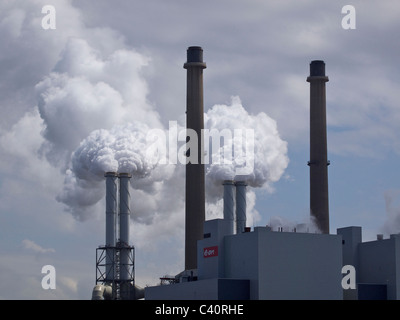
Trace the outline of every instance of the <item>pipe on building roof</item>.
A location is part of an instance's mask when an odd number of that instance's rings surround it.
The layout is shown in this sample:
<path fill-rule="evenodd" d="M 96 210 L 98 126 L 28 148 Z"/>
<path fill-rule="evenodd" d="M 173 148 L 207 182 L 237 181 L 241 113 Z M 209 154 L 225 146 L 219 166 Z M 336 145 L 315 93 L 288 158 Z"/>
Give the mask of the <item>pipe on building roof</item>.
<path fill-rule="evenodd" d="M 246 222 L 246 188 L 247 184 L 243 181 L 237 181 L 235 182 L 236 190 L 236 233 L 241 233 L 245 232 Z"/>

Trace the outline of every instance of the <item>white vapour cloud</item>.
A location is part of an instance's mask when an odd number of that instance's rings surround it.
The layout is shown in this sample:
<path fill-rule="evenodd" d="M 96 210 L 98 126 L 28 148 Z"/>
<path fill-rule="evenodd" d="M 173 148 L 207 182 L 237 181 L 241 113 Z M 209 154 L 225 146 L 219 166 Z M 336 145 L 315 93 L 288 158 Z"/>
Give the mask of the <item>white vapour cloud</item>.
<path fill-rule="evenodd" d="M 90 174 L 98 177 L 102 177 L 104 173 L 109 171 L 131 173 L 134 178 L 144 178 L 151 174 L 156 165 L 156 161 L 152 155 L 147 152 L 147 144 L 146 137 L 149 129 L 147 125 L 139 122 L 134 122 L 121 126 L 115 126 L 110 130 L 103 129 L 94 131 L 85 139 L 81 143 L 72 156 L 72 167 L 77 176 L 82 179 L 91 179 L 86 175 Z"/>
<path fill-rule="evenodd" d="M 42 143 L 41 151 L 53 165 L 65 172 L 64 187 L 56 199 L 67 205 L 67 209 L 79 220 L 84 220 L 93 215 L 94 207 L 104 196 L 104 172 L 109 171 L 130 172 L 133 177 L 131 183 L 134 189 L 144 191 L 147 198 L 161 192 L 163 180 L 168 179 L 174 171 L 174 167 L 170 166 L 157 167 L 157 163 L 147 151 L 146 135 L 150 128 L 162 128 L 158 114 L 147 101 L 148 90 L 146 81 L 140 73 L 150 59 L 132 50 L 119 49 L 104 56 L 104 51 L 93 48 L 87 41 L 77 38 L 70 38 L 60 59 L 49 75 L 36 85 L 39 112 L 43 122 L 43 136 L 46 140 Z M 137 214 L 139 221 L 152 221 L 143 217 L 148 209 Z M 154 202 L 149 199 L 148 204 Z"/>
<path fill-rule="evenodd" d="M 294 232 L 311 233 L 321 233 L 320 229 L 317 226 L 313 217 L 308 217 L 299 222 L 300 221 L 295 221 L 287 219 L 283 217 L 277 216 L 272 216 L 269 221 L 268 225 L 274 231 Z"/>
<path fill-rule="evenodd" d="M 248 184 L 246 197 L 247 205 L 247 226 L 253 226 L 260 218 L 260 214 L 255 208 L 256 196 L 253 188 L 261 188 L 273 192 L 272 184 L 280 179 L 288 165 L 289 160 L 287 156 L 287 143 L 280 138 L 276 122 L 263 112 L 256 115 L 249 114 L 243 106 L 239 97 L 231 97 L 231 105 L 215 105 L 205 113 L 205 128 L 209 130 L 216 129 L 224 138 L 219 147 L 214 149 L 209 145 L 209 163 L 206 167 L 206 194 L 207 204 L 206 208 L 208 217 L 221 217 L 223 205 L 223 188 L 222 184 L 223 180 L 245 180 Z M 237 174 L 244 166 L 252 169 L 244 175 Z M 248 136 L 245 132 L 253 129 L 253 135 Z M 228 129 L 231 134 L 223 135 L 223 131 Z M 223 153 L 227 150 L 227 146 L 231 146 L 228 153 Z M 239 130 L 239 135 L 234 134 L 235 130 Z M 227 158 L 228 162 L 224 162 Z"/>
<path fill-rule="evenodd" d="M 155 127 L 161 127 L 158 115 L 146 101 L 148 91 L 146 82 L 140 74 L 142 68 L 148 64 L 148 58 L 132 50 L 120 49 L 103 58 L 101 52 L 92 47 L 84 39 L 71 38 L 68 42 L 61 58 L 51 73 L 35 86 L 38 102 L 38 108 L 45 125 L 43 135 L 46 139 L 46 143 L 43 147 L 48 159 L 55 164 L 65 166 L 72 152 L 78 147 L 80 142 L 93 131 L 99 129 L 110 129 L 115 125 L 124 124 L 134 121 L 141 121 Z"/>
<path fill-rule="evenodd" d="M 44 248 L 33 241 L 28 239 L 24 239 L 22 242 L 22 246 L 26 249 L 33 251 L 33 252 L 42 254 L 49 253 L 54 253 L 55 251 L 55 249 L 51 248 Z"/>
<path fill-rule="evenodd" d="M 109 171 L 130 173 L 132 175 L 131 184 L 135 191 L 132 195 L 132 200 L 137 218 L 141 221 L 148 221 L 149 217 L 143 218 L 151 212 L 155 212 L 161 208 L 161 199 L 157 198 L 157 206 L 152 198 L 162 191 L 162 182 L 169 179 L 174 171 L 174 166 L 170 165 L 159 166 L 156 155 L 148 153 L 147 133 L 150 129 L 146 124 L 139 122 L 133 122 L 123 125 L 115 126 L 110 130 L 103 129 L 94 131 L 80 143 L 79 147 L 74 151 L 71 157 L 71 166 L 67 171 L 62 193 L 58 196 L 58 200 L 68 205 L 77 219 L 85 219 L 87 215 L 85 211 L 98 202 L 104 195 L 104 173 Z M 138 197 L 147 204 L 142 207 L 138 206 Z"/>
<path fill-rule="evenodd" d="M 258 188 L 262 188 L 272 191 L 272 184 L 280 179 L 288 165 L 289 160 L 287 156 L 287 142 L 282 140 L 279 135 L 276 122 L 266 114 L 263 111 L 256 115 L 249 114 L 243 106 L 239 97 L 232 97 L 231 105 L 216 105 L 205 114 L 205 128 L 210 129 L 216 129 L 220 132 L 227 129 L 232 133 L 221 145 L 219 149 L 215 151 L 211 147 L 209 148 L 213 158 L 218 159 L 223 152 L 227 145 L 232 145 L 234 150 L 240 149 L 239 153 L 233 152 L 230 163 L 225 163 L 221 160 L 216 162 L 210 162 L 206 169 L 206 181 L 209 198 L 214 197 L 220 198 L 222 194 L 222 189 L 221 185 L 223 181 L 228 179 L 245 180 L 250 187 Z M 253 169 L 244 175 L 237 175 L 239 169 L 243 168 L 246 164 Z M 243 134 L 242 139 L 237 139 L 233 132 L 239 129 Z M 253 130 L 254 135 L 249 138 L 245 135 L 245 130 Z M 246 150 L 246 145 L 250 145 L 252 151 Z"/>
<path fill-rule="evenodd" d="M 387 219 L 383 225 L 382 230 L 386 235 L 395 234 L 400 232 L 400 189 L 391 189 L 385 191 L 384 196 L 386 208 Z"/>
<path fill-rule="evenodd" d="M 79 219 L 87 218 L 86 211 L 104 196 L 104 172 L 110 171 L 127 172 L 131 173 L 133 177 L 131 181 L 134 190 L 132 204 L 135 209 L 134 218 L 138 221 L 151 223 L 157 214 L 172 215 L 165 208 L 182 211 L 183 201 L 164 197 L 172 189 L 177 191 L 183 189 L 184 170 L 175 170 L 175 165 L 159 163 L 157 154 L 148 152 L 150 144 L 145 137 L 151 128 L 143 123 L 137 121 L 123 125 L 114 126 L 109 130 L 103 129 L 94 131 L 80 143 L 80 146 L 72 154 L 70 168 L 67 170 L 63 192 L 59 195 L 58 200 L 68 205 L 74 215 Z M 253 169 L 248 175 L 239 177 L 245 179 L 250 187 L 271 189 L 271 184 L 280 178 L 288 164 L 286 143 L 280 139 L 275 122 L 263 112 L 255 116 L 249 115 L 242 105 L 239 98 L 234 97 L 231 106 L 216 105 L 205 114 L 205 129 L 229 130 L 244 129 L 254 129 L 253 154 L 243 153 L 244 156 L 249 156 Z M 210 157 L 211 162 L 206 167 L 206 197 L 208 204 L 208 215 L 214 215 L 221 211 L 222 185 L 222 180 L 235 178 L 236 168 L 243 166 L 233 159 L 232 163 L 226 165 L 221 162 L 212 162 L 218 157 Z M 258 213 L 254 210 L 256 194 L 249 187 L 248 196 L 249 221 L 257 221 Z M 174 174 L 179 175 L 181 185 L 168 183 Z M 230 144 L 236 144 L 232 135 L 232 139 L 223 141 L 221 150 Z M 137 198 L 144 199 L 145 206 L 138 204 Z M 169 202 L 174 202 L 175 205 L 165 206 Z M 165 131 L 165 137 L 169 134 Z M 220 151 L 214 150 L 215 154 Z"/>
<path fill-rule="evenodd" d="M 42 143 L 41 150 L 52 164 L 65 172 L 64 187 L 56 199 L 67 205 L 67 209 L 79 220 L 84 220 L 90 217 L 95 205 L 104 197 L 104 172 L 111 171 L 128 172 L 132 174 L 133 195 L 146 199 L 146 206 L 137 205 L 134 217 L 139 221 L 150 224 L 157 214 L 170 215 L 164 208 L 180 212 L 183 207 L 183 199 L 167 206 L 166 202 L 174 202 L 173 198 L 165 199 L 166 189 L 173 189 L 181 193 L 182 186 L 167 184 L 176 169 L 173 165 L 159 165 L 155 155 L 148 152 L 149 148 L 146 136 L 150 129 L 158 128 L 168 135 L 161 125 L 158 114 L 147 101 L 148 90 L 146 81 L 141 74 L 141 70 L 147 65 L 150 59 L 132 50 L 122 49 L 114 51 L 103 57 L 105 53 L 90 46 L 87 41 L 72 37 L 66 45 L 60 59 L 49 75 L 36 85 L 39 113 L 43 121 L 43 136 L 46 140 Z M 231 106 L 215 105 L 205 115 L 205 129 L 227 130 L 232 133 L 231 139 L 226 139 L 221 148 L 232 145 L 236 151 L 238 145 L 243 150 L 241 159 L 235 158 L 229 166 L 213 161 L 218 158 L 219 150 L 210 149 L 211 162 L 207 167 L 207 201 L 213 203 L 222 196 L 221 180 L 234 178 L 238 168 L 243 167 L 243 161 L 251 164 L 251 171 L 244 178 L 251 187 L 271 189 L 271 184 L 280 178 L 288 163 L 286 142 L 280 139 L 275 121 L 263 113 L 252 115 L 248 114 L 238 97 L 233 97 Z M 244 137 L 241 145 L 234 134 L 237 129 L 244 130 L 249 129 L 254 130 L 254 140 L 250 141 Z M 246 148 L 248 141 L 255 153 L 249 154 Z M 179 169 L 180 177 L 183 185 L 183 171 Z M 255 199 L 250 190 L 249 199 Z"/>
<path fill-rule="evenodd" d="M 116 125 L 109 130 L 103 129 L 92 131 L 80 144 L 71 157 L 70 167 L 66 172 L 63 192 L 58 196 L 58 200 L 66 204 L 77 219 L 86 219 L 89 215 L 87 211 L 104 197 L 104 172 L 110 171 L 127 172 L 131 173 L 133 177 L 131 181 L 134 190 L 132 204 L 135 209 L 134 219 L 142 222 L 151 223 L 157 214 L 170 215 L 165 208 L 182 211 L 184 201 L 163 197 L 172 189 L 179 190 L 183 189 L 184 170 L 175 171 L 175 165 L 159 164 L 157 154 L 148 152 L 150 145 L 146 138 L 150 127 L 141 122 L 134 121 L 123 125 Z M 239 98 L 234 97 L 231 106 L 216 105 L 205 114 L 205 129 L 229 130 L 254 128 L 253 154 L 243 153 L 244 157 L 249 155 L 253 170 L 248 175 L 239 177 L 246 180 L 250 187 L 265 188 L 271 191 L 271 184 L 280 178 L 288 164 L 286 143 L 280 139 L 275 122 L 264 113 L 260 113 L 256 116 L 249 115 L 243 107 Z M 232 163 L 226 165 L 220 162 L 212 162 L 218 157 L 210 157 L 211 163 L 206 166 L 206 197 L 208 204 L 208 214 L 212 216 L 221 209 L 222 185 L 222 180 L 235 178 L 236 168 L 243 166 L 233 159 Z M 255 203 L 255 193 L 249 188 L 248 197 L 249 221 L 257 220 L 258 214 L 254 209 Z M 172 184 L 168 182 L 174 174 L 178 174 L 182 185 Z M 231 140 L 226 140 L 221 144 L 221 149 L 230 144 L 235 144 L 233 135 Z M 137 203 L 136 198 L 144 199 L 145 207 Z M 171 201 L 176 204 L 166 206 Z M 165 137 L 169 134 L 165 131 Z M 214 150 L 217 154 L 220 150 Z"/>

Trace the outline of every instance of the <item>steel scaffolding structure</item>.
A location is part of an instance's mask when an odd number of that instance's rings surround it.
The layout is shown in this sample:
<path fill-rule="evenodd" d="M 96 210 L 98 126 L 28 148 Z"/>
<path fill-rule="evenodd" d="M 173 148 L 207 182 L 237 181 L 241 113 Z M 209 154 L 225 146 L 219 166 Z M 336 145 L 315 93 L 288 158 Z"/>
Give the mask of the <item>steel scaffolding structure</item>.
<path fill-rule="evenodd" d="M 108 285 L 112 287 L 112 300 L 130 300 L 134 286 L 134 246 L 129 246 L 120 242 L 118 242 L 115 247 L 109 246 L 99 246 L 96 250 L 96 284 Z M 128 262 L 121 264 L 120 258 L 123 251 L 128 258 Z M 124 274 L 129 276 L 125 279 L 121 279 L 121 270 L 125 270 Z"/>

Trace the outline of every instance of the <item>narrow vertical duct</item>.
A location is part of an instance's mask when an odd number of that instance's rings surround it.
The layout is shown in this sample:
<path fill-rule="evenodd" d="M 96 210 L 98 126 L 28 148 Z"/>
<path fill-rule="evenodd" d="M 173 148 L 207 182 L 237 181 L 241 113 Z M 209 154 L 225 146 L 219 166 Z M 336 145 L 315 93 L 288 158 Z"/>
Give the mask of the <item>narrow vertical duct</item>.
<path fill-rule="evenodd" d="M 245 231 L 246 223 L 246 188 L 247 184 L 243 181 L 237 181 L 236 183 L 235 181 L 236 191 L 236 232 L 237 234 L 242 233 Z"/>
<path fill-rule="evenodd" d="M 207 67 L 203 60 L 203 51 L 201 47 L 194 46 L 187 49 L 187 62 L 183 65 L 187 72 L 187 99 L 186 122 L 187 130 L 194 130 L 198 137 L 197 150 L 187 150 L 187 157 L 192 152 L 197 152 L 197 161 L 189 162 L 186 165 L 185 207 L 185 270 L 197 269 L 197 241 L 203 239 L 203 226 L 205 219 L 205 182 L 203 144 L 202 128 L 204 130 L 203 81 L 203 69 Z"/>
<path fill-rule="evenodd" d="M 310 84 L 310 160 L 308 164 L 310 167 L 310 213 L 321 232 L 325 234 L 329 234 L 329 210 L 328 187 L 328 168 L 329 162 L 327 158 L 327 140 L 326 117 L 326 82 L 330 80 L 325 74 L 325 65 L 324 61 L 316 60 L 311 62 L 310 67 L 310 76 L 306 79 Z"/>
<path fill-rule="evenodd" d="M 120 191 L 120 199 L 119 204 L 120 208 L 119 217 L 119 236 L 120 258 L 120 276 L 119 280 L 121 281 L 121 300 L 129 299 L 130 289 L 128 281 L 131 280 L 129 254 L 130 254 L 129 237 L 130 206 L 130 200 L 129 183 L 131 175 L 127 173 L 119 173 Z"/>
<path fill-rule="evenodd" d="M 127 173 L 119 173 L 120 187 L 120 221 L 119 240 L 122 245 L 129 246 L 129 230 L 130 208 L 130 198 L 129 183 L 131 175 Z"/>
<path fill-rule="evenodd" d="M 92 295 L 92 300 L 101 300 L 105 299 L 126 300 L 142 299 L 144 296 L 144 289 L 139 287 L 134 284 L 134 247 L 129 244 L 130 206 L 130 195 L 129 188 L 131 175 L 128 173 L 105 172 L 106 182 L 106 244 L 96 249 L 96 285 L 93 290 Z M 117 200 L 118 189 L 119 184 L 119 201 Z M 105 266 L 105 272 L 101 269 Z"/>
<path fill-rule="evenodd" d="M 115 256 L 116 234 L 117 205 L 117 173 L 113 172 L 105 172 L 106 184 L 106 241 L 105 245 L 106 249 L 106 271 L 105 280 L 109 283 L 113 282 L 115 278 Z"/>
<path fill-rule="evenodd" d="M 224 219 L 230 222 L 229 230 L 229 234 L 234 234 L 234 181 L 230 180 L 225 180 L 223 183 L 224 188 L 223 207 L 223 215 Z"/>

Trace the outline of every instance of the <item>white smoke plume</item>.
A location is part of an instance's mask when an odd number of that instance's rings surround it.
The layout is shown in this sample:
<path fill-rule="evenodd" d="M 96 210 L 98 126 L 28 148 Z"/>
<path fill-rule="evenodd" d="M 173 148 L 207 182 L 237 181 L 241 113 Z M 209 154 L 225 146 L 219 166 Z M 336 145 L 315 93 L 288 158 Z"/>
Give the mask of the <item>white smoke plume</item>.
<path fill-rule="evenodd" d="M 72 152 L 78 147 L 80 142 L 93 131 L 99 129 L 110 129 L 115 125 L 126 124 L 134 120 L 143 122 L 153 127 L 161 127 L 158 115 L 147 102 L 146 98 L 148 91 L 147 84 L 140 73 L 150 59 L 132 50 L 122 49 L 114 51 L 110 55 L 103 57 L 101 52 L 90 46 L 86 40 L 71 38 L 68 42 L 59 61 L 51 73 L 36 86 L 36 91 L 38 102 L 38 108 L 45 125 L 43 135 L 46 139 L 46 143 L 42 148 L 49 161 L 55 165 L 66 167 Z"/>
<path fill-rule="evenodd" d="M 215 129 L 220 133 L 224 141 L 220 143 L 220 147 L 213 149 L 210 141 L 209 152 L 209 163 L 206 167 L 206 183 L 207 215 L 211 217 L 221 216 L 223 203 L 221 199 L 223 195 L 223 189 L 222 184 L 223 180 L 244 180 L 248 184 L 246 197 L 247 201 L 247 225 L 252 226 L 260 219 L 259 213 L 255 210 L 256 196 L 253 188 L 261 188 L 273 192 L 272 184 L 280 179 L 288 165 L 287 148 L 287 143 L 280 138 L 276 122 L 263 112 L 256 115 L 251 115 L 245 110 L 239 97 L 231 97 L 231 105 L 214 105 L 205 115 L 205 129 L 211 130 Z M 248 170 L 245 175 L 240 174 L 245 166 Z M 246 130 L 253 131 L 252 135 L 247 135 Z M 223 135 L 224 129 L 227 135 Z M 235 131 L 241 134 L 235 135 Z M 216 141 L 209 139 L 214 143 Z M 228 162 L 224 162 L 227 158 Z"/>
<path fill-rule="evenodd" d="M 174 172 L 174 166 L 170 165 L 158 166 L 157 155 L 148 153 L 147 133 L 151 129 L 146 125 L 140 122 L 134 122 L 124 125 L 115 126 L 110 130 L 101 129 L 93 131 L 80 145 L 73 153 L 71 159 L 71 168 L 67 170 L 63 193 L 59 195 L 58 200 L 68 205 L 75 216 L 81 218 L 86 215 L 82 208 L 95 205 L 104 195 L 104 173 L 109 171 L 128 173 L 132 174 L 131 185 L 138 192 L 133 195 L 136 217 L 142 221 L 148 221 L 149 217 L 145 220 L 144 215 L 157 208 L 151 206 L 152 202 L 148 195 L 154 196 L 161 191 L 163 181 L 168 180 Z M 145 198 L 147 206 L 140 210 L 137 204 L 141 198 L 140 204 Z"/>
<path fill-rule="evenodd" d="M 311 216 L 306 218 L 300 222 L 291 220 L 278 216 L 272 216 L 269 221 L 268 226 L 274 231 L 292 232 L 311 233 L 322 233 L 316 224 L 314 218 Z"/>
<path fill-rule="evenodd" d="M 102 129 L 94 131 L 85 139 L 81 143 L 77 150 L 73 153 L 72 160 L 72 168 L 78 178 L 85 179 L 91 179 L 88 175 L 93 175 L 98 177 L 102 177 L 104 173 L 109 171 L 118 172 L 131 173 L 134 178 L 144 178 L 152 172 L 155 166 L 155 159 L 147 152 L 147 144 L 146 137 L 149 129 L 147 125 L 139 122 L 134 122 L 124 125 L 116 126 L 109 130 Z"/>
<path fill-rule="evenodd" d="M 263 112 L 256 115 L 251 115 L 245 110 L 239 97 L 232 97 L 231 105 L 216 105 L 205 114 L 205 128 L 210 130 L 217 129 L 220 133 L 227 129 L 232 133 L 227 140 L 224 136 L 224 142 L 218 150 L 214 151 L 211 145 L 209 149 L 214 152 L 212 158 L 218 159 L 225 150 L 227 146 L 232 145 L 234 150 L 231 157 L 232 161 L 225 163 L 221 160 L 216 162 L 211 161 L 206 170 L 207 184 L 207 188 L 219 197 L 222 192 L 214 192 L 215 187 L 219 187 L 223 180 L 245 180 L 250 187 L 267 189 L 272 190 L 272 183 L 278 181 L 284 172 L 288 165 L 287 148 L 287 143 L 280 138 L 277 128 L 276 122 Z M 247 164 L 251 169 L 245 175 L 241 174 L 241 169 Z M 235 130 L 243 133 L 241 139 L 234 134 Z M 251 130 L 254 134 L 249 137 L 245 134 L 246 130 Z M 235 152 L 238 148 L 241 152 Z"/>
<path fill-rule="evenodd" d="M 131 172 L 133 219 L 150 225 L 159 214 L 171 218 L 171 211 L 179 214 L 183 213 L 184 170 L 177 165 L 161 164 L 154 153 L 149 152 L 149 143 L 146 139 L 149 130 L 157 129 L 168 134 L 161 124 L 159 115 L 147 100 L 148 85 L 141 73 L 151 59 L 131 49 L 124 48 L 110 52 L 94 48 L 87 41 L 71 37 L 53 71 L 36 86 L 38 109 L 44 125 L 43 136 L 45 140 L 40 150 L 53 165 L 65 172 L 64 187 L 57 197 L 78 220 L 88 219 L 96 210 L 95 206 L 104 198 L 104 171 Z M 226 137 L 218 150 L 209 147 L 210 162 L 206 167 L 206 197 L 211 212 L 222 211 L 218 200 L 222 199 L 222 180 L 238 178 L 249 183 L 248 197 L 249 219 L 257 219 L 258 213 L 254 210 L 255 198 L 252 188 L 263 188 L 271 192 L 273 183 L 279 180 L 288 164 L 287 143 L 279 137 L 276 122 L 263 112 L 253 116 L 245 110 L 239 98 L 233 97 L 230 105 L 215 105 L 205 113 L 205 129 L 222 131 L 227 129 L 232 136 Z M 235 151 L 229 164 L 220 161 L 221 152 L 231 145 Z M 238 177 L 237 173 L 249 163 L 251 170 Z M 246 134 L 249 128 L 254 135 L 249 140 Z M 174 178 L 174 186 L 169 182 L 175 174 L 179 176 Z M 244 134 L 240 137 L 234 134 L 238 130 Z M 171 193 L 179 196 L 171 198 Z"/>
<path fill-rule="evenodd" d="M 386 209 L 387 219 L 384 224 L 382 228 L 382 232 L 387 235 L 399 233 L 400 231 L 400 189 L 391 189 L 385 191 L 384 196 Z"/>
<path fill-rule="evenodd" d="M 163 128 L 158 114 L 147 101 L 148 88 L 147 83 L 141 73 L 143 68 L 147 66 L 150 59 L 131 49 L 122 48 L 111 52 L 94 48 L 85 40 L 77 38 L 70 38 L 58 62 L 50 74 L 35 86 L 38 100 L 38 110 L 43 122 L 44 129 L 42 133 L 45 140 L 41 147 L 41 151 L 51 164 L 65 172 L 64 187 L 56 199 L 67 205 L 67 209 L 77 220 L 85 220 L 100 212 L 95 206 L 104 198 L 104 172 L 109 171 L 130 172 L 133 176 L 131 183 L 134 188 L 132 198 L 138 203 L 136 196 L 146 201 L 147 207 L 135 211 L 135 217 L 140 221 L 151 223 L 152 216 L 148 212 L 162 211 L 161 196 L 163 192 L 163 181 L 169 178 L 174 171 L 174 166 L 157 167 L 157 163 L 146 152 L 146 136 L 149 128 Z"/>

